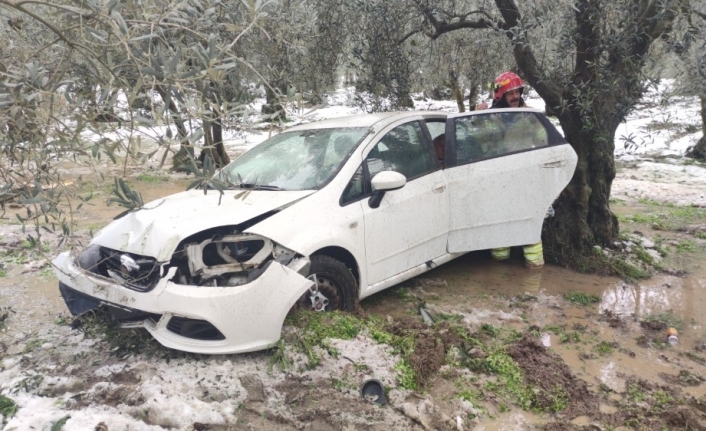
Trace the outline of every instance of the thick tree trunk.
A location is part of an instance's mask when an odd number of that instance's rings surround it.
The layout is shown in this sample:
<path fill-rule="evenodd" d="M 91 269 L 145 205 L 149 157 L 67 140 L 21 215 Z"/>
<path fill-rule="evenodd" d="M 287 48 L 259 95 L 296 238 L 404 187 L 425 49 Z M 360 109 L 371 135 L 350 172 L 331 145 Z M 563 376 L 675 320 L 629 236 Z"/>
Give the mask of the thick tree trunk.
<path fill-rule="evenodd" d="M 187 140 L 188 133 L 178 108 L 168 93 L 168 91 L 164 86 L 158 85 L 154 87 L 164 102 L 167 106 L 170 113 L 171 118 L 176 126 L 180 144 L 179 150 L 174 155 L 172 159 L 172 171 L 179 172 L 188 172 L 185 166 L 189 164 L 189 154 L 192 158 L 194 154 L 193 148 Z M 160 166 L 164 163 L 167 153 L 165 153 Z M 169 148 L 165 149 L 168 153 Z"/>
<path fill-rule="evenodd" d="M 448 77 L 447 84 L 451 91 L 453 97 L 457 104 L 458 110 L 459 113 L 465 112 L 465 104 L 463 94 L 463 92 L 460 87 L 458 77 L 456 73 L 452 69 L 448 73 Z"/>
<path fill-rule="evenodd" d="M 279 100 L 276 95 L 272 88 L 268 87 L 266 89 L 266 103 L 261 107 L 261 111 L 263 114 L 272 115 L 272 120 L 277 119 L 286 120 L 286 114 L 283 106 L 279 102 Z M 286 87 L 285 90 L 286 93 Z"/>
<path fill-rule="evenodd" d="M 474 111 L 475 109 L 476 103 L 479 93 L 478 88 L 479 90 L 479 86 L 472 83 L 470 86 L 470 93 L 468 99 L 469 103 L 469 107 L 468 110 L 470 111 Z"/>
<path fill-rule="evenodd" d="M 229 157 L 226 152 L 224 147 L 222 135 L 222 122 L 220 117 L 209 122 L 211 133 L 210 139 L 206 141 L 211 143 L 209 145 L 205 145 L 198 159 L 203 162 L 203 161 L 207 154 L 214 162 L 216 168 L 221 168 L 227 165 L 230 161 Z"/>
<path fill-rule="evenodd" d="M 546 220 L 543 239 L 547 261 L 557 262 L 567 266 L 576 267 L 581 256 L 589 254 L 592 246 L 597 245 L 610 246 L 617 237 L 619 232 L 618 220 L 610 210 L 609 201 L 612 182 L 615 177 L 614 144 L 612 139 L 601 139 L 600 136 L 613 136 L 618 125 L 612 124 L 608 125 L 609 130 L 587 133 L 579 113 L 567 113 L 559 117 L 566 137 L 578 155 L 579 160 L 573 178 L 554 204 L 556 216 Z"/>
<path fill-rule="evenodd" d="M 692 158 L 700 160 L 706 160 L 706 95 L 700 95 L 701 109 L 702 131 L 702 136 L 695 146 L 691 148 L 687 151 L 686 156 Z"/>

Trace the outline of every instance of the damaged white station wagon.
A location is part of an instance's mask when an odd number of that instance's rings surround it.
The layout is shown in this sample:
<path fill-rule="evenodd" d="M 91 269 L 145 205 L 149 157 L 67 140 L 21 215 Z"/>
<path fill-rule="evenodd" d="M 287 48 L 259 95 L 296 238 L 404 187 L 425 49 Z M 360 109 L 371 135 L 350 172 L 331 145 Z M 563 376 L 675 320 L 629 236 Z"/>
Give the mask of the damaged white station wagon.
<path fill-rule="evenodd" d="M 303 306 L 317 311 L 352 310 L 357 301 L 474 250 L 538 243 L 546 210 L 573 176 L 577 154 L 541 112 L 522 108 L 455 114 L 415 111 L 351 116 L 298 126 L 264 141 L 224 168 L 217 178 L 232 185 L 223 195 L 194 190 L 159 199 L 110 223 L 78 257 L 63 252 L 54 261 L 62 296 L 74 316 L 102 306 L 127 327 L 144 327 L 164 346 L 190 352 L 220 354 L 254 351 L 272 346 L 279 340 L 284 319 L 292 307 Z M 431 140 L 445 133 L 445 155 L 439 161 Z"/>

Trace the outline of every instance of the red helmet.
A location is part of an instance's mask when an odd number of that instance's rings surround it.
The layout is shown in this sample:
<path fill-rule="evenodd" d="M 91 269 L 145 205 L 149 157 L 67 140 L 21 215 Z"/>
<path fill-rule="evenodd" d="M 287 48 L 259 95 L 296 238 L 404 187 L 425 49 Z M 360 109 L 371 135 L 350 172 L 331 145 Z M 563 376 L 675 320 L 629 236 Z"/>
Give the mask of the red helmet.
<path fill-rule="evenodd" d="M 512 72 L 507 71 L 502 73 L 495 79 L 493 87 L 494 92 L 493 99 L 497 102 L 499 102 L 505 94 L 507 92 L 516 89 L 520 89 L 521 95 L 524 88 L 521 78 L 519 76 Z"/>

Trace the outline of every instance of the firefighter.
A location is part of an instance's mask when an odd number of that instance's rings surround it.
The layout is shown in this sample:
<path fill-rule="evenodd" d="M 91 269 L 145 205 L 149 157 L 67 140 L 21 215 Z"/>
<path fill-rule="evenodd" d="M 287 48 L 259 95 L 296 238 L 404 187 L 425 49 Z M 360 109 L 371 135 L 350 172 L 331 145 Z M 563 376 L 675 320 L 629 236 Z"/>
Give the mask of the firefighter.
<path fill-rule="evenodd" d="M 523 97 L 524 86 L 520 77 L 512 72 L 508 71 L 502 73 L 496 77 L 493 86 L 493 100 L 491 108 L 509 108 L 526 107 Z M 528 268 L 540 268 L 544 266 L 543 251 L 541 239 L 539 243 L 523 246 L 525 263 Z M 501 261 L 509 259 L 510 255 L 510 247 L 504 247 L 491 250 L 492 257 Z M 481 103 L 475 107 L 479 110 L 488 108 L 487 103 Z"/>

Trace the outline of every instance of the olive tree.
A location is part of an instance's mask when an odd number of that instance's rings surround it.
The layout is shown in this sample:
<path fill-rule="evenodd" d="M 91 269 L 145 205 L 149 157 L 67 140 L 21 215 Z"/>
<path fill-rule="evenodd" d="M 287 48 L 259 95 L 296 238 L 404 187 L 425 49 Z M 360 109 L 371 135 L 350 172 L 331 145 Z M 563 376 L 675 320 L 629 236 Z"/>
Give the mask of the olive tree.
<path fill-rule="evenodd" d="M 703 1 L 698 4 L 699 9 L 694 8 L 691 19 L 688 21 L 687 34 L 691 36 L 688 40 L 689 42 L 682 53 L 681 58 L 685 67 L 682 68 L 683 72 L 682 80 L 686 82 L 683 85 L 691 95 L 696 95 L 699 99 L 700 103 L 701 125 L 702 136 L 696 144 L 687 151 L 686 155 L 695 159 L 706 160 L 706 5 Z M 693 5 L 697 6 L 696 1 Z"/>
<path fill-rule="evenodd" d="M 683 3 L 677 0 L 656 1 L 652 0 L 578 0 L 517 2 L 512 0 L 479 1 L 475 5 L 450 2 L 447 7 L 466 7 L 465 11 L 440 12 L 445 4 L 426 0 L 413 0 L 424 19 L 424 25 L 418 29 L 433 39 L 447 33 L 465 30 L 488 30 L 506 38 L 511 42 L 513 55 L 519 72 L 558 117 L 566 138 L 578 155 L 578 165 L 570 183 L 555 202 L 556 216 L 545 223 L 544 243 L 549 258 L 564 264 L 574 266 L 580 257 L 589 254 L 593 245 L 611 246 L 618 234 L 618 222 L 609 205 L 611 186 L 616 173 L 614 159 L 614 135 L 617 128 L 640 99 L 645 89 L 641 74 L 649 56 L 652 43 L 669 32 L 675 19 L 682 11 Z"/>
<path fill-rule="evenodd" d="M 237 51 L 242 38 L 256 27 L 269 3 L 258 0 L 224 3 L 217 0 L 189 0 L 177 3 L 162 0 L 118 1 L 88 0 L 79 4 L 38 0 L 0 0 L 0 11 L 10 19 L 0 30 L 12 49 L 3 49 L 3 78 L 0 85 L 0 151 L 4 154 L 0 167 L 0 194 L 18 199 L 27 208 L 20 220 L 34 225 L 37 239 L 42 227 L 59 227 L 67 237 L 74 228 L 72 216 L 77 200 L 88 198 L 62 179 L 73 165 L 85 165 L 100 173 L 115 171 L 105 166 L 121 164 L 124 177 L 128 163 L 139 167 L 149 155 L 161 150 L 165 155 L 180 148 L 187 156 L 182 159 L 198 177 L 192 186 L 209 183 L 216 167 L 228 162 L 222 143 L 222 126 L 228 122 L 236 122 L 247 112 L 245 105 L 247 83 L 261 78 L 260 73 Z M 129 207 L 142 205 L 141 198 L 122 182 L 116 180 L 113 200 Z M 201 164 L 194 158 L 193 149 L 200 144 L 204 150 Z M 144 151 L 142 143 L 152 140 L 156 146 Z M 147 109 L 134 110 L 137 105 Z"/>

